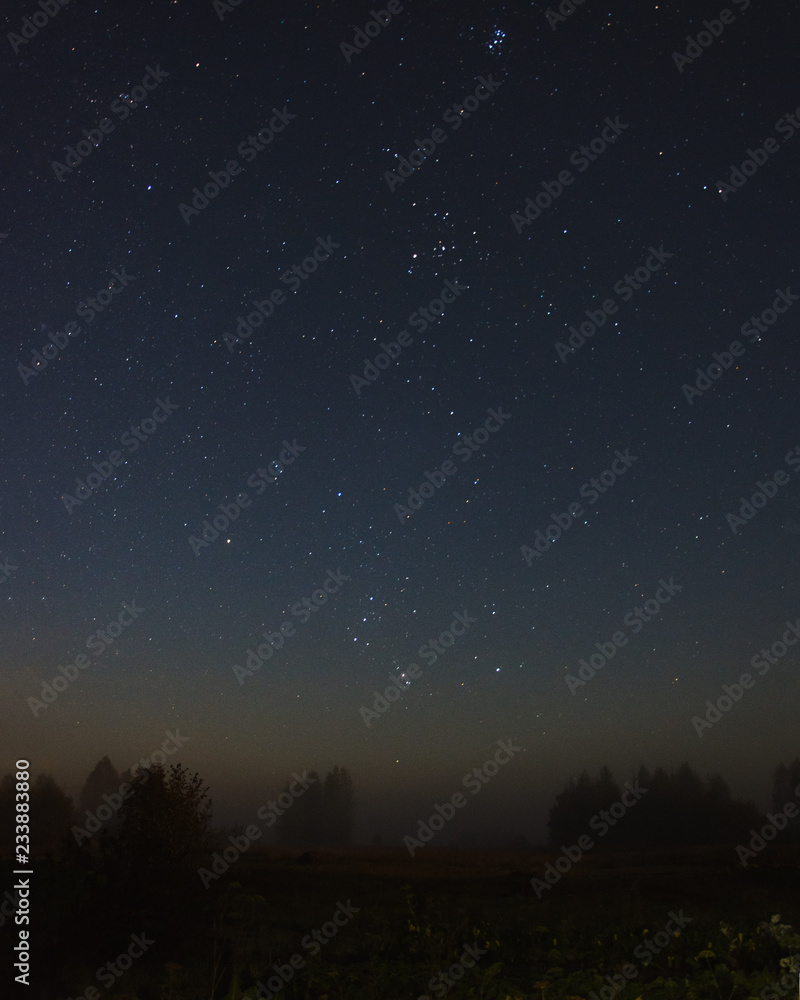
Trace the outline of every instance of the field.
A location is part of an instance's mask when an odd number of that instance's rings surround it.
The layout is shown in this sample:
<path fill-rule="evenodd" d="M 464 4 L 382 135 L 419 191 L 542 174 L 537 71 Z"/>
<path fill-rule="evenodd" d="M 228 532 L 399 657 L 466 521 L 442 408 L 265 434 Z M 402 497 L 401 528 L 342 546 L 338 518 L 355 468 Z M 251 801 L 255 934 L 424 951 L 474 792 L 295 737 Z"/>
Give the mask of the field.
<path fill-rule="evenodd" d="M 800 847 L 789 845 L 769 848 L 745 869 L 732 847 L 639 851 L 592 850 L 537 897 L 529 879 L 543 879 L 546 863 L 555 861 L 558 851 L 465 851 L 425 848 L 412 859 L 403 848 L 303 852 L 252 848 L 203 891 L 199 905 L 172 899 L 169 920 L 151 934 L 154 943 L 145 956 L 98 995 L 114 1000 L 251 1000 L 262 982 L 262 997 L 394 1000 L 447 997 L 553 1000 L 633 1000 L 638 997 L 656 1000 L 769 1000 L 797 994 L 797 964 L 791 972 L 786 960 L 800 952 L 800 939 L 791 928 L 800 928 Z M 68 979 L 74 1000 L 95 980 L 96 956 L 83 962 L 79 951 L 69 955 Z"/>

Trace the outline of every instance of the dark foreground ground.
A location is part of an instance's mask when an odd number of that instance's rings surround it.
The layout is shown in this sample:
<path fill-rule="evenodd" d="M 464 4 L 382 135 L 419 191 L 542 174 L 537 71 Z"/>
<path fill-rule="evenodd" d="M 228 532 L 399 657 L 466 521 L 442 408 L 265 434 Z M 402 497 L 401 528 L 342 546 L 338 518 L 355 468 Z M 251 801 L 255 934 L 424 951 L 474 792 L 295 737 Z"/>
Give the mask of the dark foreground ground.
<path fill-rule="evenodd" d="M 533 876 L 546 885 L 545 866 L 560 857 L 557 851 L 465 851 L 425 848 L 412 859 L 404 848 L 301 852 L 251 848 L 205 888 L 198 876 L 182 891 L 159 885 L 115 886 L 99 873 L 68 863 L 36 862 L 31 903 L 32 987 L 14 990 L 11 953 L 19 931 L 8 916 L 0 927 L 3 968 L 0 995 L 63 1000 L 235 1000 L 263 997 L 391 1000 L 442 997 L 620 1000 L 696 998 L 700 1000 L 770 1000 L 798 995 L 800 904 L 800 845 L 772 845 L 743 868 L 733 847 L 635 851 L 594 849 L 536 893 L 530 882 Z M 8 865 L 4 865 L 4 882 L 13 885 Z"/>

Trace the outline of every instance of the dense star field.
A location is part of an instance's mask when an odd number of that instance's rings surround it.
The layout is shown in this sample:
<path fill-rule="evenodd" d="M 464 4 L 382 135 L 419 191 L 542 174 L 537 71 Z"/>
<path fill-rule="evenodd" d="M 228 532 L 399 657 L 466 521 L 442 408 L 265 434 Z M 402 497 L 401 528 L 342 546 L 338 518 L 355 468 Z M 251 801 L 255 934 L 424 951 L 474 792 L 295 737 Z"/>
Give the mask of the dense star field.
<path fill-rule="evenodd" d="M 547 806 L 569 776 L 605 763 L 623 780 L 641 764 L 722 772 L 737 793 L 766 806 L 770 769 L 791 755 L 794 678 L 781 651 L 796 629 L 797 475 L 794 248 L 797 100 L 786 23 L 740 0 L 723 19 L 686 9 L 486 7 L 425 12 L 397 3 L 376 21 L 367 10 L 266 12 L 255 4 L 143 5 L 134 14 L 66 5 L 40 25 L 23 4 L 8 20 L 4 193 L 5 256 L 3 585 L 5 758 L 26 757 L 74 793 L 103 754 L 121 769 L 150 752 L 176 725 L 188 740 L 180 758 L 209 782 L 218 816 L 243 819 L 294 768 L 346 765 L 358 786 L 360 836 L 395 835 L 423 807 L 510 737 L 526 747 L 464 824 L 543 839 Z M 754 690 L 711 729 L 705 714 L 745 671 Z"/>
<path fill-rule="evenodd" d="M 571 779 L 609 767 L 619 795 L 645 769 L 690 767 L 704 782 L 715 774 L 762 815 L 774 806 L 774 769 L 796 757 L 800 434 L 796 180 L 800 142 L 795 10 L 736 0 L 727 7 L 626 3 L 500 4 L 264 5 L 252 0 L 146 0 L 133 6 L 65 0 L 14 0 L 4 11 L 2 190 L 0 229 L 4 304 L 0 537 L 2 776 L 27 760 L 32 781 L 44 772 L 80 807 L 87 777 L 106 755 L 118 783 L 141 767 L 178 764 L 207 784 L 216 828 L 246 827 L 297 778 L 316 773 L 329 819 L 352 781 L 352 843 L 402 848 L 437 816 L 436 846 L 546 844 L 550 806 Z"/>

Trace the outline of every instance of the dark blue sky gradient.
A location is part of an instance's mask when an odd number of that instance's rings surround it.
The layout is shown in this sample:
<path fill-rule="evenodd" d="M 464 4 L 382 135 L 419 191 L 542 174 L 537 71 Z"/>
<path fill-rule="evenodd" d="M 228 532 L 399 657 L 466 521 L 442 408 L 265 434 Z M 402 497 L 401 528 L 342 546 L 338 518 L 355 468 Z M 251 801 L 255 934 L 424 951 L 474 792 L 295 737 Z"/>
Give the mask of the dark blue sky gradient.
<path fill-rule="evenodd" d="M 103 754 L 121 770 L 156 749 L 175 726 L 189 739 L 178 758 L 209 782 L 218 820 L 247 819 L 294 769 L 348 767 L 359 793 L 361 833 L 400 837 L 510 737 L 526 748 L 484 790 L 457 832 L 510 831 L 541 840 L 551 799 L 571 775 L 607 763 L 622 781 L 641 763 L 723 772 L 734 792 L 767 807 L 772 769 L 796 754 L 794 650 L 760 677 L 749 662 L 800 617 L 798 477 L 785 456 L 800 444 L 796 339 L 800 307 L 792 305 L 753 343 L 740 329 L 785 290 L 800 293 L 796 262 L 798 129 L 784 122 L 799 106 L 792 13 L 733 3 L 734 22 L 681 73 L 672 58 L 719 8 L 584 5 L 552 31 L 543 5 L 406 5 L 349 64 L 339 46 L 370 18 L 369 7 L 292 4 L 275 13 L 247 0 L 220 19 L 211 4 L 67 5 L 16 53 L 8 39 L 1 71 L 6 101 L 0 219 L 4 296 L 0 553 L 14 569 L 0 588 L 4 772 L 23 756 L 75 793 Z M 28 704 L 129 602 L 145 610 L 36 717 Z M 702 739 L 690 720 L 749 669 L 757 683 Z M 239 685 L 232 669 L 271 632 L 289 623 L 297 630 L 259 671 Z M 629 642 L 574 695 L 564 679 L 621 628 Z M 423 672 L 370 728 L 359 710 L 414 661 Z M 735 535 L 725 518 L 780 468 L 789 480 Z M 243 168 L 188 224 L 178 207 L 234 158 Z M 198 555 L 188 540 L 245 489 L 252 503 Z M 691 405 L 682 389 L 738 338 L 745 352 Z M 61 181 L 51 165 L 107 116 L 115 128 Z M 555 346 L 611 297 L 619 309 L 564 362 Z M 287 295 L 252 336 L 229 349 L 224 337 L 276 287 Z M 25 381 L 18 370 L 71 320 L 83 325 L 53 361 Z M 574 180 L 519 233 L 511 218 L 567 168 Z M 520 551 L 577 501 L 583 513 L 529 566 Z M 456 471 L 402 524 L 394 509 L 450 458 Z M 717 185 L 771 136 L 778 150 L 725 199 Z M 71 512 L 63 497 L 116 450 L 125 461 Z M 350 380 L 405 330 L 412 342 L 358 394 Z M 399 185 L 384 176 L 438 127 L 446 139 Z M 662 578 L 682 587 L 637 634 L 622 622 L 660 589 Z M 447 629 L 457 611 L 476 622 L 430 665 L 418 649 Z M 332 571 L 349 577 L 306 622 L 291 613 Z M 580 488 L 612 465 L 618 450 L 637 459 L 595 503 Z M 511 414 L 466 461 L 452 449 L 493 411 Z M 247 479 L 277 459 L 288 440 L 303 449 L 258 496 Z M 116 271 L 128 282 L 90 323 L 75 316 L 80 303 L 108 288 Z M 281 277 L 328 240 L 337 245 L 295 291 Z M 603 133 L 609 119 L 626 126 L 583 171 L 576 151 Z M 248 163 L 238 148 L 276 115 L 284 129 Z M 176 407 L 133 451 L 124 435 L 151 416 L 160 399 Z M 114 111 L 151 70 L 162 80 L 126 118 Z M 419 315 L 449 283 L 464 291 L 424 330 Z M 617 284 L 644 266 L 656 248 L 665 259 L 631 295 Z M 485 80 L 479 107 L 458 122 L 454 109 Z M 15 31 L 35 7 L 15 0 L 6 31 Z"/>

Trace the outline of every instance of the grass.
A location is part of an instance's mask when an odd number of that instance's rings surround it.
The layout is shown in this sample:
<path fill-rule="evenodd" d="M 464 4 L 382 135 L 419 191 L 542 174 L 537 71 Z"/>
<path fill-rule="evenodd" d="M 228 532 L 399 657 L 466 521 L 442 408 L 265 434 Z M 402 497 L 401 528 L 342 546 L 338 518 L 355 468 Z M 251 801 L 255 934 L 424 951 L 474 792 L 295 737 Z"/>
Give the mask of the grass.
<path fill-rule="evenodd" d="M 592 851 L 539 900 L 529 883 L 558 852 L 473 852 L 426 848 L 412 860 L 404 850 L 383 849 L 313 852 L 310 863 L 297 864 L 298 852 L 275 849 L 249 850 L 203 897 L 210 904 L 206 912 L 185 914 L 191 934 L 167 947 L 157 946 L 101 996 L 114 1000 L 254 1000 L 258 981 L 277 987 L 275 965 L 287 980 L 277 995 L 288 1000 L 416 1000 L 421 997 L 485 1000 L 770 1000 L 797 995 L 800 912 L 800 846 L 773 846 L 744 870 L 732 847 L 663 851 Z M 70 973 L 77 995 L 93 980 L 92 965 L 76 956 Z M 332 920 L 340 903 L 358 909 L 338 926 Z M 670 927 L 671 912 L 689 919 Z M 313 946 L 315 929 L 324 943 Z"/>

